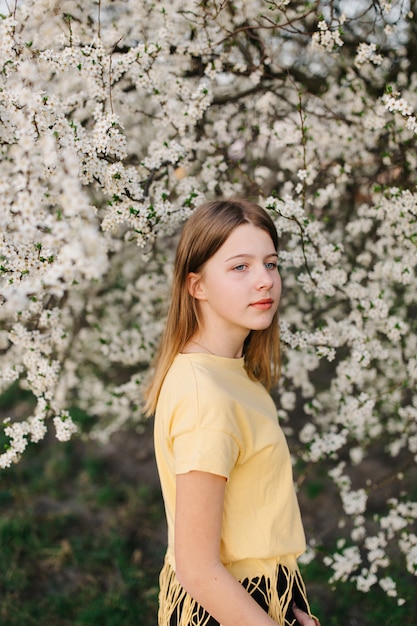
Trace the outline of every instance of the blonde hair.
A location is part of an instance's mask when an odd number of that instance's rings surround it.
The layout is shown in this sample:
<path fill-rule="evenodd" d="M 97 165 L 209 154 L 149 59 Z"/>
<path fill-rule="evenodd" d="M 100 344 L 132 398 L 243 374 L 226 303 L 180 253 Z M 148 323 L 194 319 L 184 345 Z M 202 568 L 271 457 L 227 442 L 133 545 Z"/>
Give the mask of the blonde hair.
<path fill-rule="evenodd" d="M 195 334 L 199 328 L 197 302 L 188 292 L 187 279 L 190 272 L 199 272 L 203 266 L 219 249 L 237 226 L 249 223 L 267 232 L 270 236 L 277 251 L 278 247 L 278 235 L 272 219 L 260 206 L 248 200 L 239 198 L 229 198 L 205 203 L 195 210 L 184 226 L 177 248 L 174 268 L 171 301 L 164 330 L 156 356 L 154 373 L 145 392 L 146 402 L 144 409 L 147 415 L 154 413 L 164 379 L 176 355 L 181 352 L 187 343 Z M 272 323 L 267 329 L 251 331 L 244 344 L 243 351 L 245 369 L 251 379 L 260 381 L 268 388 L 277 382 L 280 372 L 280 360 L 278 314 L 275 313 Z"/>

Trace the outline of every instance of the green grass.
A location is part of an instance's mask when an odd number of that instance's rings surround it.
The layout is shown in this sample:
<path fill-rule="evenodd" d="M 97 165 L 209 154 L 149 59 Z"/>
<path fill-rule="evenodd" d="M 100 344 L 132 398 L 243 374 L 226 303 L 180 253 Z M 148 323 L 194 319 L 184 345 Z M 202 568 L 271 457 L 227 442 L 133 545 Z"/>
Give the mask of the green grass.
<path fill-rule="evenodd" d="M 111 471 L 102 460 L 84 454 L 81 444 L 54 444 L 33 448 L 20 464 L 0 474 L 0 625 L 5 626 L 64 626 L 69 625 L 132 626 L 156 624 L 158 574 L 162 562 L 164 546 L 154 530 L 163 522 L 163 512 L 159 494 L 126 481 Z"/>

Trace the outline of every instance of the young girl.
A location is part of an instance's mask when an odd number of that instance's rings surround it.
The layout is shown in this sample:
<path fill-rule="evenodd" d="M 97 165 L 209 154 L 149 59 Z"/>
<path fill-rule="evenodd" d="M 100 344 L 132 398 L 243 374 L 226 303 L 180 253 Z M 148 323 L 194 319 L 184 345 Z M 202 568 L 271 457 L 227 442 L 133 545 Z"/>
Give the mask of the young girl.
<path fill-rule="evenodd" d="M 197 209 L 185 224 L 177 250 L 174 272 L 172 299 L 152 381 L 148 389 L 146 410 L 155 414 L 155 450 L 168 523 L 168 548 L 160 579 L 159 626 L 259 626 L 288 625 L 314 626 L 319 621 L 311 616 L 296 559 L 305 549 L 305 539 L 293 482 L 291 462 L 286 442 L 277 420 L 276 409 L 267 389 L 276 382 L 279 374 L 279 337 L 277 311 L 281 293 L 281 282 L 277 267 L 278 236 L 272 220 L 261 207 L 242 198 L 209 202 Z"/>

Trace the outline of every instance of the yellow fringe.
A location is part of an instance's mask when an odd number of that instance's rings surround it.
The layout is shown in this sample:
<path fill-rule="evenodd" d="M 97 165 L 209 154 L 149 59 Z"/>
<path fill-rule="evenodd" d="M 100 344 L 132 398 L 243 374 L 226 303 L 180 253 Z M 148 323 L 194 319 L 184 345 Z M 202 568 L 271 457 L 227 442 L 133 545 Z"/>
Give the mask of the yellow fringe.
<path fill-rule="evenodd" d="M 172 616 L 176 614 L 175 626 L 206 626 L 212 617 L 185 591 L 176 577 L 175 572 L 166 558 L 160 576 L 160 599 L 158 619 L 158 626 L 173 626 L 171 622 Z M 307 608 L 309 606 L 303 581 L 299 572 L 277 565 L 273 576 L 266 581 L 266 591 L 261 586 L 262 577 L 251 579 L 246 585 L 247 579 L 242 582 L 252 596 L 258 589 L 269 608 L 268 615 L 280 626 L 295 626 L 296 620 L 287 621 L 286 615 L 292 603 L 295 589 L 301 596 Z M 278 594 L 278 589 L 282 589 L 282 595 Z"/>

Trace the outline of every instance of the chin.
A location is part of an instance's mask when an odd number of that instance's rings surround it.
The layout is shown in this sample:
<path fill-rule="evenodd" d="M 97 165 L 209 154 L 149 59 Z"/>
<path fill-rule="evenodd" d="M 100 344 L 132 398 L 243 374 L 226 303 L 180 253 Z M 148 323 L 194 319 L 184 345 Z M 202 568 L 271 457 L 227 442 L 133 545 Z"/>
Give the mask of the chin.
<path fill-rule="evenodd" d="M 260 324 L 254 325 L 252 326 L 251 331 L 260 331 L 268 329 L 271 325 L 272 324 L 272 320 L 269 321 L 264 323 L 265 324 Z"/>

